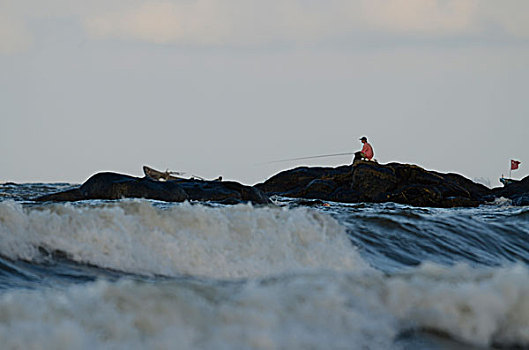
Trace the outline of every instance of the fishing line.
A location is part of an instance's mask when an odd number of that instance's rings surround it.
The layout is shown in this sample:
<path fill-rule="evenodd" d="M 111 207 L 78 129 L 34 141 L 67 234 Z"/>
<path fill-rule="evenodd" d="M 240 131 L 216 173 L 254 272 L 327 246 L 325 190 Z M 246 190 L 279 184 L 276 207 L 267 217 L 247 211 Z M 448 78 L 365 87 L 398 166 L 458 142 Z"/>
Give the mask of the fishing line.
<path fill-rule="evenodd" d="M 355 153 L 353 152 L 346 152 L 344 153 L 329 154 L 321 155 L 304 157 L 292 158 L 288 159 L 276 160 L 266 162 L 258 163 L 259 164 L 269 164 L 283 162 L 293 161 L 298 160 L 302 160 L 320 158 L 332 157 L 337 156 L 352 155 Z"/>

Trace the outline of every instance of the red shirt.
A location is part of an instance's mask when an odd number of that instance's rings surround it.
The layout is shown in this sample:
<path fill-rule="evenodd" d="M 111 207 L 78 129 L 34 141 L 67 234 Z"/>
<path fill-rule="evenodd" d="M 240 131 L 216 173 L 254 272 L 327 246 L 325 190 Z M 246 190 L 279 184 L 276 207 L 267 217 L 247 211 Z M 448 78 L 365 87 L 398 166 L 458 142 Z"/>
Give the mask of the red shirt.
<path fill-rule="evenodd" d="M 371 160 L 373 158 L 374 154 L 372 147 L 369 143 L 365 142 L 361 151 L 365 156 L 367 158 Z"/>

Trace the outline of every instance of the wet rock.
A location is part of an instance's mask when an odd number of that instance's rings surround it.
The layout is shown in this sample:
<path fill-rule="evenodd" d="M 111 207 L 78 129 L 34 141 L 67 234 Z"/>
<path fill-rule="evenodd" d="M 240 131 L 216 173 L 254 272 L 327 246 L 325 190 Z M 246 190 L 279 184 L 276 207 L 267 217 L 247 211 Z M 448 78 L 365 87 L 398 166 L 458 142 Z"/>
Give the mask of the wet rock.
<path fill-rule="evenodd" d="M 251 202 L 257 204 L 266 204 L 270 203 L 269 197 L 256 188 L 233 182 L 191 180 L 173 181 L 157 181 L 146 177 L 142 178 L 108 172 L 95 174 L 77 189 L 62 192 L 43 196 L 35 199 L 37 201 L 72 201 L 94 199 L 102 199 L 141 198 L 173 202 L 181 202 L 186 200 L 209 201 L 215 201 L 229 203 Z"/>
<path fill-rule="evenodd" d="M 502 187 L 492 189 L 493 196 L 498 198 L 503 197 L 511 199 L 524 196 L 529 196 L 529 175 L 523 179 L 517 182 L 512 183 Z"/>
<path fill-rule="evenodd" d="M 336 168 L 311 168 L 303 167 L 285 171 L 278 174 L 263 183 L 254 186 L 269 194 L 273 194 L 296 198 L 318 199 L 332 201 L 353 203 L 360 202 L 393 202 L 418 206 L 441 207 L 470 206 L 476 206 L 484 202 L 484 198 L 490 194 L 490 189 L 456 174 L 443 174 L 426 170 L 415 165 L 395 163 L 385 165 L 367 161 L 360 161 L 351 166 L 344 166 Z"/>
<path fill-rule="evenodd" d="M 529 193 L 523 193 L 525 194 L 518 195 L 513 197 L 512 200 L 513 205 L 520 206 L 529 206 Z"/>
<path fill-rule="evenodd" d="M 319 179 L 315 179 L 308 183 L 302 191 L 301 190 L 300 196 L 304 198 L 321 198 L 328 197 L 328 194 L 333 192 L 337 188 L 337 184 L 334 181 L 330 180 Z"/>
<path fill-rule="evenodd" d="M 250 186 L 246 186 L 236 182 L 227 181 L 223 182 L 217 181 L 199 181 L 185 180 L 176 182 L 185 192 L 187 195 L 189 200 L 206 201 L 217 201 L 226 203 L 245 202 L 250 202 L 258 204 L 266 204 L 270 203 L 268 196 L 258 189 Z"/>
<path fill-rule="evenodd" d="M 508 184 L 503 187 L 496 188 L 492 189 L 492 194 L 489 199 L 491 202 L 494 198 L 498 198 L 502 197 L 512 199 L 512 204 L 518 206 L 525 206 L 529 205 L 529 175 L 523 179 L 519 181 Z"/>
<path fill-rule="evenodd" d="M 127 198 L 141 198 L 176 202 L 180 202 L 187 199 L 187 195 L 177 184 L 170 182 L 160 182 L 151 180 L 147 178 L 139 178 L 126 175 L 108 172 L 95 174 L 77 189 L 57 193 L 43 196 L 35 199 L 37 201 L 71 201 L 97 199 L 106 199 L 104 200 Z"/>
<path fill-rule="evenodd" d="M 61 192 L 44 195 L 33 200 L 37 201 L 76 201 L 85 199 L 79 188 L 74 188 L 76 189 L 73 189 Z"/>
<path fill-rule="evenodd" d="M 330 195 L 330 200 L 335 202 L 352 203 L 356 203 L 361 202 L 361 197 L 360 192 L 353 190 L 348 186 L 342 186 L 337 189 L 332 193 Z"/>
<path fill-rule="evenodd" d="M 419 206 L 440 207 L 443 199 L 442 193 L 433 186 L 421 184 L 410 184 L 398 188 L 398 189 L 386 195 L 386 200 L 379 199 L 378 202 L 383 202 L 387 201 L 404 204 L 407 204 L 415 206 Z"/>
<path fill-rule="evenodd" d="M 186 200 L 188 197 L 185 191 L 175 183 L 171 181 L 166 182 L 154 181 L 148 178 L 140 178 L 114 173 L 99 173 L 88 179 L 80 188 L 81 192 L 86 199 L 109 199 L 132 198 L 141 198 L 166 201 L 171 202 L 180 202 Z"/>
<path fill-rule="evenodd" d="M 351 171 L 351 166 L 344 166 L 336 168 L 312 167 L 300 167 L 282 172 L 275 175 L 262 184 L 255 185 L 261 190 L 269 195 L 274 194 L 283 194 L 286 192 L 290 192 L 293 197 L 299 197 L 303 195 L 302 191 L 305 191 L 308 184 L 316 179 L 326 180 L 330 179 L 334 181 L 338 181 L 337 185 L 339 185 L 340 176 L 345 174 L 348 179 Z"/>
<path fill-rule="evenodd" d="M 384 201 L 384 195 L 396 188 L 397 180 L 394 169 L 387 167 L 382 167 L 373 162 L 362 162 L 354 166 L 354 170 L 352 173 L 351 188 L 359 193 L 362 200 L 363 201 L 375 202 Z"/>

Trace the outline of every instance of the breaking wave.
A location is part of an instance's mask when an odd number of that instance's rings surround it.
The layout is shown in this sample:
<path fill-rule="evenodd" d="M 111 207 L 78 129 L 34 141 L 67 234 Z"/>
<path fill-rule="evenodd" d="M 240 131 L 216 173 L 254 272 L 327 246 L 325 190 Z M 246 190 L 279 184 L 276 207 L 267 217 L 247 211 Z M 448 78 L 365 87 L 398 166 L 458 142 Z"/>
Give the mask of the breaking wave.
<path fill-rule="evenodd" d="M 466 348 L 473 346 L 529 346 L 529 271 L 520 265 L 502 268 L 477 269 L 462 265 L 450 268 L 437 265 L 422 265 L 403 274 L 388 276 L 374 270 L 359 272 L 342 272 L 332 271 L 222 283 L 206 280 L 177 280 L 153 283 L 123 280 L 113 283 L 105 281 L 71 286 L 62 291 L 51 289 L 11 291 L 0 295 L 0 336 L 7 348 L 91 348 L 112 349 L 173 348 L 176 343 L 180 349 L 225 349 L 242 348 L 265 349 L 290 348 L 346 348 L 391 349 L 410 348 L 400 340 L 411 331 L 426 331 L 441 334 Z"/>
<path fill-rule="evenodd" d="M 219 278 L 236 278 L 259 277 L 309 269 L 349 270 L 366 267 L 348 239 L 344 229 L 330 216 L 306 209 L 286 209 L 245 205 L 215 208 L 199 205 L 183 204 L 166 208 L 160 208 L 147 201 L 138 200 L 92 205 L 57 204 L 41 207 L 25 207 L 14 202 L 0 202 L 0 255 L 10 259 L 39 262 L 43 257 L 43 252 L 60 252 L 73 261 L 135 274 L 172 276 L 183 275 L 205 276 Z"/>

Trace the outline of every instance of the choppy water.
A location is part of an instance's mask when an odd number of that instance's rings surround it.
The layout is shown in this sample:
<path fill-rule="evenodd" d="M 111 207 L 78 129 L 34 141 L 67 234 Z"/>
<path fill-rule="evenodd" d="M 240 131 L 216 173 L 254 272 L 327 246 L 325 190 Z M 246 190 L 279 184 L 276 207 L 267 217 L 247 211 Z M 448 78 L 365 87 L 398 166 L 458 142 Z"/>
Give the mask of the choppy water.
<path fill-rule="evenodd" d="M 195 203 L 168 203 L 144 200 L 92 201 L 52 204 L 31 202 L 35 196 L 69 188 L 70 184 L 0 184 L 0 338 L 5 349 L 309 349 L 448 349 L 529 347 L 529 207 L 512 207 L 507 200 L 477 208 L 451 209 L 417 208 L 394 204 L 344 204 L 276 199 L 277 207 L 207 205 Z"/>

